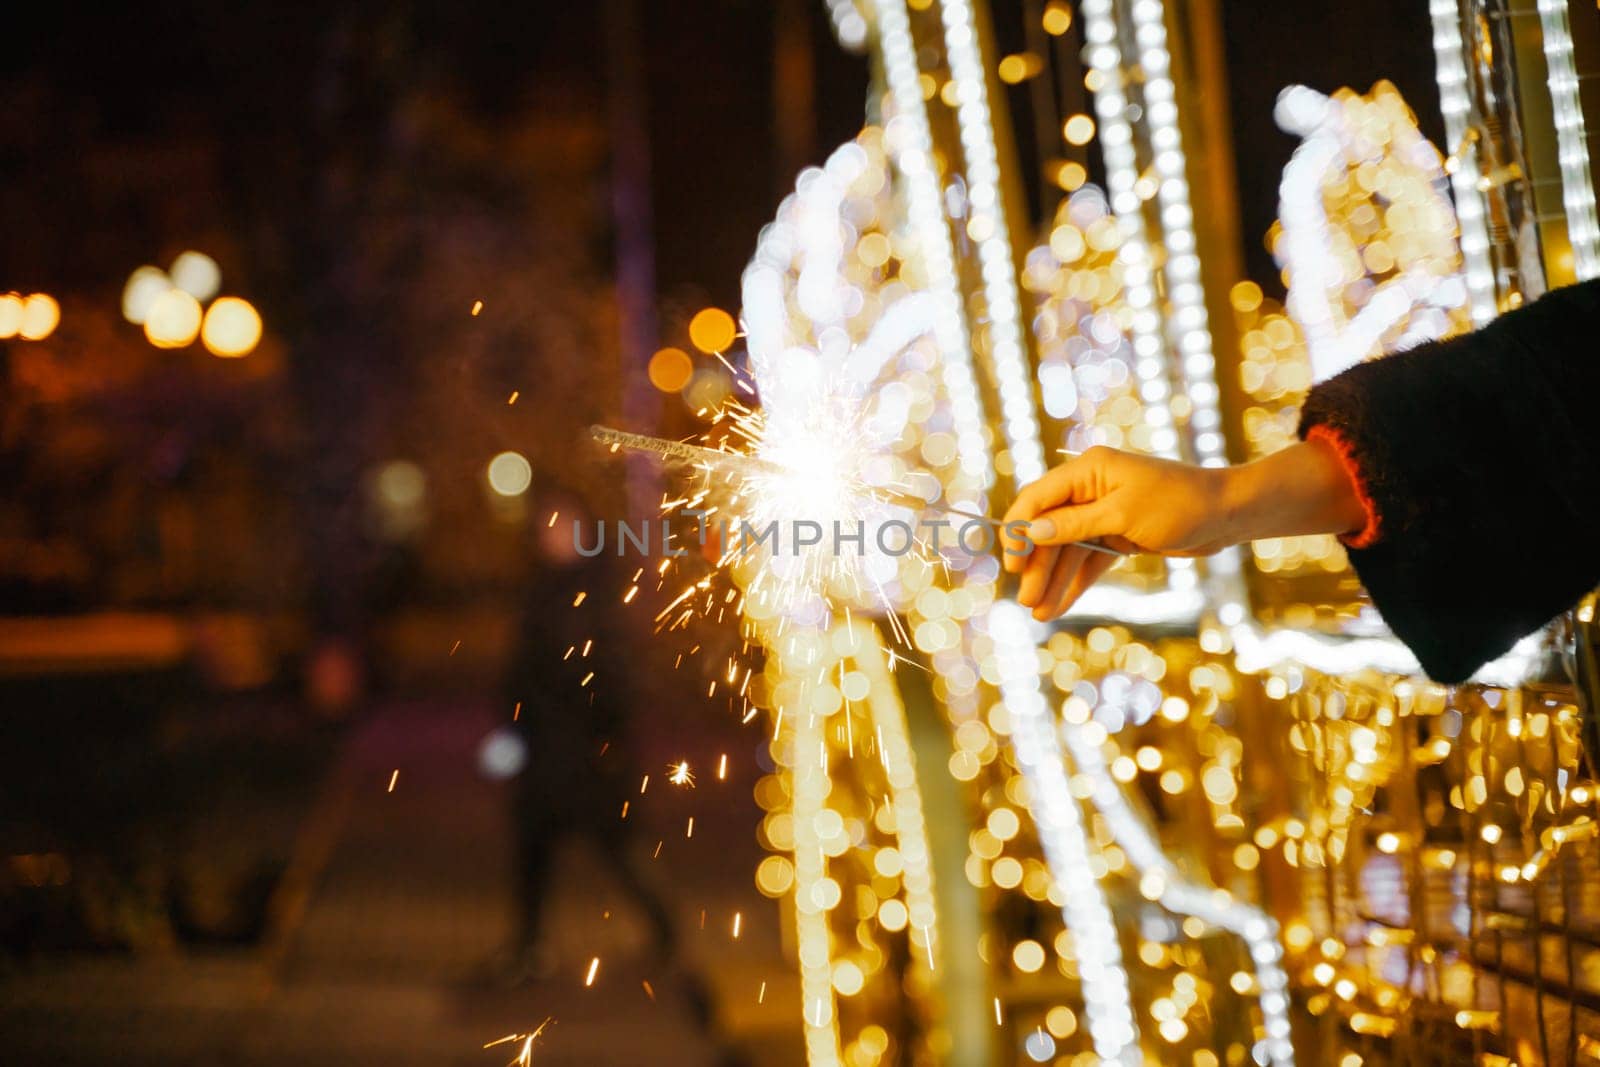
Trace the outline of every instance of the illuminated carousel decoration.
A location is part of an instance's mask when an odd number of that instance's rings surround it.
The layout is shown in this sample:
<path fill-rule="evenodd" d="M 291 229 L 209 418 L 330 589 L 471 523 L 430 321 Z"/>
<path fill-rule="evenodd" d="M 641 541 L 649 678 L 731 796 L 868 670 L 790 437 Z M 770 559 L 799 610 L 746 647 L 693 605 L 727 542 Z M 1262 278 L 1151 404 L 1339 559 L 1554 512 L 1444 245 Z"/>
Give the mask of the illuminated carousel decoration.
<path fill-rule="evenodd" d="M 1431 7 L 1449 157 L 1425 142 L 1397 92 L 1285 93 L 1277 117 L 1304 142 L 1283 178 L 1281 224 L 1270 237 L 1290 282 L 1286 309 L 1244 280 L 1210 306 L 1179 113 L 1180 91 L 1162 0 L 1051 0 L 1038 15 L 1050 36 L 1077 30 L 1097 122 L 1075 115 L 1074 145 L 1097 132 L 1106 191 L 1076 175 L 1035 248 L 1022 223 L 986 6 L 967 0 L 829 0 L 840 42 L 876 53 L 875 124 L 798 180 L 745 272 L 743 316 L 760 414 L 736 416 L 749 453 L 791 474 L 758 492 L 757 515 L 861 519 L 864 549 L 845 565 L 762 554 L 731 561 L 746 629 L 767 654 L 750 696 L 769 711 L 775 771 L 758 786 L 768 848 L 756 882 L 792 910 L 809 1063 L 860 1066 L 894 1062 L 1194 1063 L 1386 1062 L 1571 1063 L 1599 1048 L 1581 933 L 1600 915 L 1593 887 L 1596 785 L 1570 685 L 1535 682 L 1537 639 L 1474 685 L 1450 690 L 1415 677 L 1415 660 L 1364 610 L 1333 538 L 1281 539 L 1205 561 L 1126 560 L 1062 622 L 1045 628 L 1009 600 L 992 555 L 926 544 L 896 555 L 877 539 L 893 520 L 919 517 L 871 494 L 913 494 L 937 514 L 981 512 L 1045 469 L 1053 449 L 1107 444 L 1218 465 L 1231 432 L 1249 456 L 1282 447 L 1310 382 L 1361 359 L 1480 323 L 1543 286 L 1594 271 L 1596 232 L 1566 11 L 1543 0 L 1538 38 L 1507 47 L 1505 14 L 1436 0 Z M 1505 90 L 1534 59 L 1547 65 L 1561 229 L 1554 233 L 1539 155 L 1483 116 L 1515 106 Z M 1216 360 L 1221 349 L 1246 398 L 1238 420 L 1226 422 Z M 1032 53 L 1012 59 L 1010 82 L 1036 76 L 1046 62 Z M 1218 345 L 1213 308 L 1232 306 Z"/>

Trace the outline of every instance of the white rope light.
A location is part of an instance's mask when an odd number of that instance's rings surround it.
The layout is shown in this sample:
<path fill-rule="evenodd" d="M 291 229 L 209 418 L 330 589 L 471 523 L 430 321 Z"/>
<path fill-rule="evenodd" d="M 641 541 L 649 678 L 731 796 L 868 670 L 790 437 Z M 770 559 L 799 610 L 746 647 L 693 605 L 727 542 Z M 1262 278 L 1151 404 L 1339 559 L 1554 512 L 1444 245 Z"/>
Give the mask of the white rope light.
<path fill-rule="evenodd" d="M 1130 1065 L 1142 1063 L 1128 984 L 1116 928 L 1102 888 L 1092 872 L 1087 839 L 1078 804 L 1071 794 L 1055 718 L 1039 686 L 1039 664 L 1030 617 L 1020 605 L 1001 601 L 990 610 L 989 619 L 1000 676 L 1000 688 L 1010 717 L 1012 742 L 1019 765 L 1027 778 L 1029 809 L 1047 861 L 1062 894 L 1064 916 L 1073 935 L 1088 1028 L 1096 1054 L 1105 1062 Z"/>
<path fill-rule="evenodd" d="M 1489 242 L 1485 220 L 1486 211 L 1476 148 L 1466 143 L 1471 103 L 1467 90 L 1468 78 L 1463 55 L 1463 38 L 1457 0 L 1430 0 L 1437 82 L 1447 141 L 1447 153 L 1453 161 L 1450 178 L 1459 228 L 1471 317 L 1475 327 L 1484 325 L 1498 314 L 1493 271 L 1489 256 Z"/>
<path fill-rule="evenodd" d="M 1133 0 L 1131 12 L 1140 65 L 1145 75 L 1143 94 L 1146 121 L 1157 179 L 1157 196 L 1167 255 L 1164 269 L 1171 312 L 1168 319 L 1177 351 L 1179 373 L 1194 409 L 1190 421 L 1195 460 L 1205 466 L 1224 466 L 1227 462 L 1218 401 L 1213 346 L 1202 284 L 1190 193 L 1170 63 L 1162 0 Z"/>
<path fill-rule="evenodd" d="M 1258 908 L 1237 900 L 1224 890 L 1198 885 L 1184 876 L 1127 801 L 1123 791 L 1110 774 L 1097 744 L 1091 742 L 1083 726 L 1069 725 L 1062 730 L 1077 770 L 1089 779 L 1091 800 L 1140 877 L 1141 891 L 1175 914 L 1190 916 L 1239 936 L 1247 945 L 1256 970 L 1264 1026 L 1267 1061 L 1276 1067 L 1291 1067 L 1295 1056 L 1290 1038 L 1288 979 L 1282 964 L 1283 952 L 1278 939 L 1278 924 Z"/>
<path fill-rule="evenodd" d="M 1124 291 L 1132 314 L 1131 328 L 1134 365 L 1146 422 L 1152 426 L 1151 452 L 1170 459 L 1183 459 L 1170 408 L 1172 388 L 1167 365 L 1167 347 L 1157 298 L 1149 236 L 1140 199 L 1135 189 L 1139 174 L 1133 128 L 1127 117 L 1128 102 L 1116 21 L 1111 0 L 1084 0 L 1079 12 L 1083 16 L 1087 63 L 1100 83 L 1093 95 L 1110 203 L 1123 237 L 1117 257 L 1123 266 Z M 1166 561 L 1174 587 L 1192 590 L 1197 582 L 1193 559 L 1173 559 Z M 1182 209 L 1163 209 L 1163 222 L 1188 223 Z M 1176 105 L 1169 99 L 1165 105 L 1176 117 Z"/>
<path fill-rule="evenodd" d="M 831 26 L 838 41 L 847 51 L 859 53 L 865 50 L 868 33 L 868 24 L 853 0 L 826 0 Z"/>
<path fill-rule="evenodd" d="M 824 731 L 818 715 L 800 712 L 793 715 L 791 761 L 793 768 L 793 832 L 795 879 L 795 917 L 805 1041 L 808 1067 L 840 1067 L 842 1060 L 835 1018 L 836 1007 L 832 979 L 832 939 L 826 906 L 815 894 L 826 882 L 827 872 L 823 844 L 815 831 L 816 817 L 824 810 L 830 787 Z M 795 669 L 816 671 L 815 665 Z"/>
<path fill-rule="evenodd" d="M 1126 113 L 1128 104 L 1112 0 L 1085 0 L 1081 5 L 1088 65 L 1098 78 L 1099 87 L 1093 94 L 1110 203 L 1123 236 L 1118 258 L 1123 265 L 1123 284 L 1132 313 L 1131 332 L 1141 399 L 1145 406 L 1145 419 L 1153 426 L 1152 451 L 1167 458 L 1182 459 L 1170 412 L 1171 386 L 1166 374 L 1165 345 L 1152 268 L 1152 259 L 1141 202 L 1135 190 L 1138 172 L 1133 130 Z"/>
<path fill-rule="evenodd" d="M 936 937 L 936 901 L 924 813 L 904 708 L 894 679 L 885 662 L 881 632 L 873 625 L 864 633 L 850 632 L 853 639 L 852 663 L 867 676 L 870 687 L 868 707 L 882 747 L 880 754 L 890 789 L 897 845 L 902 863 L 901 877 L 908 915 L 908 936 L 917 958 L 927 960 L 930 970 L 936 969 L 939 947 Z"/>
<path fill-rule="evenodd" d="M 1581 281 L 1600 276 L 1600 226 L 1597 222 L 1595 196 L 1591 180 L 1584 118 L 1579 95 L 1579 85 L 1573 59 L 1573 48 L 1566 5 L 1562 0 L 1537 0 L 1556 132 L 1563 201 L 1576 278 Z"/>
<path fill-rule="evenodd" d="M 1000 170 L 987 85 L 972 7 L 968 0 L 945 0 L 941 5 L 946 55 L 955 87 L 959 134 L 963 149 L 969 213 L 968 233 L 977 244 L 989 330 L 989 355 L 998 385 L 1005 435 L 1013 458 L 1015 482 L 1021 486 L 1044 475 L 1046 466 L 1035 407 L 1014 258 L 1000 186 Z"/>
<path fill-rule="evenodd" d="M 954 263 L 954 250 L 945 215 L 905 0 L 876 0 L 880 46 L 895 114 L 886 127 L 886 138 L 906 185 L 907 210 L 928 269 L 930 290 L 940 304 L 935 322 L 944 386 L 953 409 L 961 467 L 970 475 L 987 478 L 991 470 Z M 1047 845 L 1046 862 L 1062 882 L 1088 877 L 1088 887 L 1071 895 L 1072 905 L 1063 916 L 1074 936 L 1084 977 L 1085 1014 L 1099 1053 L 1112 1061 L 1137 1062 L 1137 1040 L 1127 982 L 1111 915 L 1099 887 L 1087 873 L 1087 844 L 1074 800 L 1066 790 L 1058 744 L 1034 674 L 1031 680 L 1034 709 L 1027 738 L 1013 731 L 1019 764 L 1030 783 L 1034 818 Z M 1019 664 L 1036 664 L 1036 648 L 1025 624 L 1008 627 L 989 625 L 997 650 Z M 1022 610 L 1013 605 L 997 605 L 992 611 L 1002 616 Z M 981 629 L 995 614 L 975 616 L 970 627 Z M 1042 474 L 1043 458 L 1034 423 L 1033 440 Z M 934 656 L 935 668 L 949 668 L 945 656 Z M 1032 420 L 1032 395 L 1027 387 L 1027 414 Z M 1005 277 L 1012 278 L 1008 250 Z M 1090 983 L 1090 974 L 1107 979 Z"/>
<path fill-rule="evenodd" d="M 885 137 L 896 166 L 905 181 L 907 213 L 928 273 L 929 290 L 938 304 L 932 328 L 940 354 L 941 380 L 951 408 L 961 465 L 965 474 L 986 486 L 992 476 L 988 460 L 982 408 L 971 359 L 970 348 L 955 267 L 953 243 L 943 211 L 942 196 L 932 149 L 932 138 L 920 82 L 915 46 L 904 0 L 875 0 L 880 48 L 894 114 L 886 123 Z"/>

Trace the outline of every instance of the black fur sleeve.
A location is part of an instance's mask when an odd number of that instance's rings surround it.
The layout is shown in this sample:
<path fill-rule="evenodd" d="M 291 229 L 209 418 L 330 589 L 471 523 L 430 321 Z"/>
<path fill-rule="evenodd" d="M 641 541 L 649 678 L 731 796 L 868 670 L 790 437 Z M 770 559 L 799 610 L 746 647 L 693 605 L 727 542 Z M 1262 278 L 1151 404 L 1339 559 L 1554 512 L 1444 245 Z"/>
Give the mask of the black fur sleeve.
<path fill-rule="evenodd" d="M 1313 388 L 1301 415 L 1300 436 L 1321 425 L 1343 440 L 1379 518 L 1371 546 L 1349 549 L 1351 561 L 1388 625 L 1415 653 L 1428 675 L 1441 682 L 1458 682 L 1573 603 L 1600 578 L 1600 280 L 1552 292 L 1534 303 L 1508 313 L 1476 332 L 1361 364 Z"/>

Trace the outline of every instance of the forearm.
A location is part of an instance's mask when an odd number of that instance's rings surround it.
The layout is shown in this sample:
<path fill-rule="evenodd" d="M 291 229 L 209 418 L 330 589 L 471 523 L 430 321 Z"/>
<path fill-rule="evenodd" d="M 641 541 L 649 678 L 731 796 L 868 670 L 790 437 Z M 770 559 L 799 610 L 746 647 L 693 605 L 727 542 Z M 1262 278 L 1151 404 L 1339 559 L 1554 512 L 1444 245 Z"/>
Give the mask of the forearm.
<path fill-rule="evenodd" d="M 1262 459 L 1220 471 L 1221 501 L 1229 543 L 1241 543 L 1267 538 L 1320 534 L 1345 534 L 1362 529 L 1369 518 L 1356 483 L 1333 447 L 1323 440 L 1301 441 Z"/>

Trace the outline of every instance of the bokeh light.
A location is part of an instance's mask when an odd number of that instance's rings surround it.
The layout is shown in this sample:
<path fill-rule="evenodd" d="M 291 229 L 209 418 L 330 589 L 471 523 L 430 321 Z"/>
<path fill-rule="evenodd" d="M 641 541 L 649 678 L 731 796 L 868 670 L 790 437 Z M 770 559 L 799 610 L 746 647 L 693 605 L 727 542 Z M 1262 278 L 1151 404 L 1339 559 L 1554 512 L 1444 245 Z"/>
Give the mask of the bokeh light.
<path fill-rule="evenodd" d="M 203 253 L 191 250 L 181 253 L 175 260 L 169 272 L 172 284 L 202 302 L 208 300 L 218 292 L 221 282 L 221 271 L 214 259 Z"/>
<path fill-rule="evenodd" d="M 24 311 L 24 303 L 21 297 L 15 293 L 0 294 L 0 339 L 6 339 L 17 335 L 22 326 Z"/>
<path fill-rule="evenodd" d="M 1073 115 L 1066 120 L 1063 129 L 1064 136 L 1069 143 L 1076 146 L 1086 145 L 1093 137 L 1095 132 L 1095 122 L 1088 114 L 1079 113 Z"/>
<path fill-rule="evenodd" d="M 732 393 L 734 380 L 719 367 L 697 370 L 684 391 L 684 396 L 690 408 L 698 412 L 711 412 L 719 409 Z"/>
<path fill-rule="evenodd" d="M 262 321 L 258 312 L 248 301 L 235 297 L 223 297 L 216 300 L 206 312 L 200 337 L 208 351 L 219 357 L 232 358 L 245 356 L 256 347 L 262 337 Z"/>
<path fill-rule="evenodd" d="M 656 352 L 651 358 L 648 365 L 648 376 L 651 383 L 658 390 L 665 393 L 676 393 L 683 389 L 689 382 L 694 370 L 693 362 L 690 356 L 680 348 L 668 347 Z"/>
<path fill-rule="evenodd" d="M 1060 36 L 1064 34 L 1070 29 L 1072 22 L 1072 9 L 1064 0 L 1052 0 L 1046 6 L 1042 16 L 1042 24 L 1046 32 L 1054 36 Z"/>
<path fill-rule="evenodd" d="M 154 266 L 146 265 L 137 268 L 130 275 L 125 285 L 122 296 L 122 312 L 127 321 L 136 325 L 144 325 L 152 306 L 158 298 L 172 287 L 172 282 L 165 272 Z"/>
<path fill-rule="evenodd" d="M 1086 168 L 1080 163 L 1076 161 L 1066 161 L 1056 167 L 1054 173 L 1054 179 L 1057 185 L 1065 191 L 1072 192 L 1084 185 L 1088 177 Z"/>
<path fill-rule="evenodd" d="M 532 483 L 532 466 L 520 452 L 506 451 L 495 456 L 487 466 L 486 474 L 489 485 L 494 492 L 504 497 L 515 497 L 524 494 Z"/>
<path fill-rule="evenodd" d="M 1001 80 L 1008 84 L 1018 84 L 1039 74 L 1043 69 L 1043 63 L 1039 56 L 1027 52 L 1009 55 L 1003 58 L 998 65 L 998 74 Z"/>
<path fill-rule="evenodd" d="M 180 348 L 191 344 L 199 333 L 202 322 L 202 309 L 197 299 L 185 290 L 172 288 L 160 294 L 150 305 L 144 324 L 145 335 L 154 346 L 162 348 Z"/>
<path fill-rule="evenodd" d="M 690 338 L 695 347 L 708 354 L 724 353 L 733 343 L 737 330 L 733 317 L 718 307 L 708 307 L 695 314 L 689 325 Z"/>
<path fill-rule="evenodd" d="M 27 297 L 23 303 L 21 319 L 18 332 L 22 338 L 29 340 L 41 340 L 47 337 L 54 331 L 60 320 L 60 310 L 57 301 L 49 295 L 42 293 L 36 293 Z"/>

